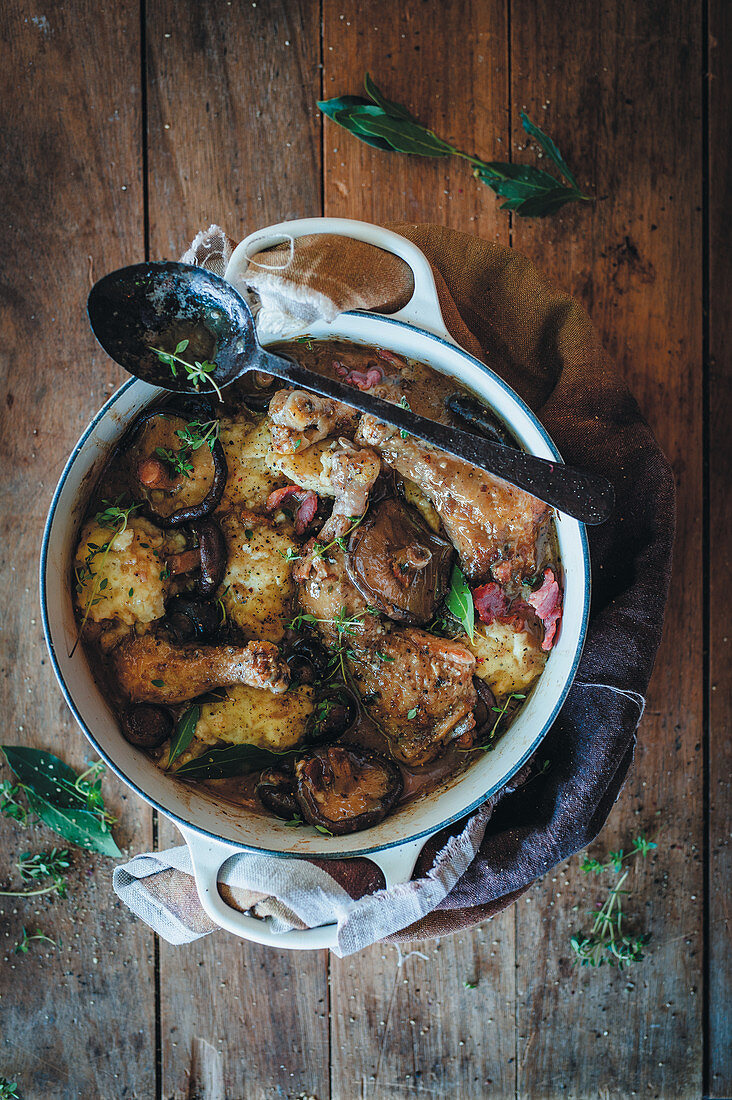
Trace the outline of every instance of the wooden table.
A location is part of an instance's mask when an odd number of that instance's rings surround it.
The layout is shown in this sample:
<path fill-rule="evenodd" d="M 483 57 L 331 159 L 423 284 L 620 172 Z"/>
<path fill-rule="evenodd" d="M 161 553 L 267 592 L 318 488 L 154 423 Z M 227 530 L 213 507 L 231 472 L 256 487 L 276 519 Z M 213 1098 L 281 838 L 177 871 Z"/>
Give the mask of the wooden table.
<path fill-rule="evenodd" d="M 729 587 L 728 398 L 723 376 L 731 278 L 725 185 L 731 173 L 723 62 L 732 48 L 730 0 L 360 0 L 208 0 L 69 0 L 41 5 L 9 0 L 2 7 L 2 363 L 9 377 L 3 397 L 2 466 L 6 487 L 2 553 L 6 584 L 2 630 L 3 740 L 49 747 L 78 767 L 91 753 L 67 712 L 44 655 L 36 582 L 40 534 L 51 494 L 65 458 L 91 415 L 123 378 L 96 347 L 84 319 L 89 284 L 108 269 L 145 258 L 177 257 L 198 229 L 216 220 L 235 237 L 280 219 L 325 213 L 371 220 L 445 223 L 521 249 L 584 302 L 672 462 L 679 487 L 676 569 L 664 641 L 651 687 L 634 768 L 596 850 L 624 845 L 643 827 L 660 846 L 634 876 L 631 906 L 654 936 L 649 958 L 627 973 L 573 969 L 568 940 L 599 891 L 572 859 L 535 885 L 516 906 L 470 933 L 396 949 L 379 945 L 350 959 L 280 953 L 217 934 L 186 948 L 170 948 L 120 906 L 111 891 L 111 862 L 77 854 L 68 900 L 0 904 L 0 1074 L 17 1080 L 24 1098 L 381 1098 L 730 1097 L 732 1076 L 724 1000 L 730 972 L 728 941 L 730 706 L 724 597 Z M 599 203 L 547 220 L 511 220 L 461 161 L 411 160 L 369 149 L 321 118 L 315 99 L 357 91 L 364 70 L 438 132 L 490 159 L 525 158 L 520 108 L 546 127 Z M 110 777 L 104 784 L 126 851 L 176 844 L 177 832 Z M 2 878 L 9 883 L 18 851 L 51 846 L 52 835 L 2 822 Z M 27 956 L 11 953 L 22 925 L 60 941 L 56 950 L 37 943 Z"/>

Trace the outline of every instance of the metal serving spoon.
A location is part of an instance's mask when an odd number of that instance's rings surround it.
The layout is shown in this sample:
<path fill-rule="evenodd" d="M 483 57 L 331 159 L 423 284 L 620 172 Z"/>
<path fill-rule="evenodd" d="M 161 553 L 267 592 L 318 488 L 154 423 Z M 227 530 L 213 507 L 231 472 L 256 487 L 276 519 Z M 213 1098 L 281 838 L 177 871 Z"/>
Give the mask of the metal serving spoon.
<path fill-rule="evenodd" d="M 131 374 L 155 386 L 177 393 L 214 393 L 252 371 L 268 373 L 288 383 L 347 404 L 525 490 L 545 502 L 587 524 L 603 523 L 613 508 L 613 490 L 608 480 L 436 422 L 339 381 L 325 377 L 260 347 L 251 310 L 240 294 L 224 279 L 198 267 L 174 262 L 148 262 L 121 268 L 105 276 L 94 285 L 88 298 L 88 315 L 95 336 L 107 354 Z M 152 349 L 173 353 L 181 340 L 189 341 L 182 356 L 187 362 L 215 362 L 215 370 L 193 379 L 180 364 L 176 376 Z"/>

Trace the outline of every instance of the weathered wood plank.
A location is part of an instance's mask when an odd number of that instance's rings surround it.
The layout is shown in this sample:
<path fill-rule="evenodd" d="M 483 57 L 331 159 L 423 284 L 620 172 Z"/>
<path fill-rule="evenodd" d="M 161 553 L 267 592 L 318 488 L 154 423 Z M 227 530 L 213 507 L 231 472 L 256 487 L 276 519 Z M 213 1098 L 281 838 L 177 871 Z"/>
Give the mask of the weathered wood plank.
<path fill-rule="evenodd" d="M 92 751 L 69 715 L 46 659 L 38 609 L 37 566 L 42 528 L 56 478 L 83 427 L 122 377 L 96 346 L 85 320 L 85 300 L 93 277 L 140 255 L 143 237 L 140 124 L 139 8 L 126 1 L 111 7 L 80 0 L 38 6 L 9 0 L 0 13 L 2 130 L 0 168 L 3 220 L 0 359 L 5 380 L 0 445 L 6 492 L 1 534 L 4 605 L 2 639 L 2 740 L 51 749 L 81 771 Z M 75 850 L 68 900 L 1 901 L 2 961 L 0 968 L 0 1073 L 17 1080 L 25 1098 L 150 1097 L 155 1093 L 155 1007 L 152 933 L 120 907 L 111 891 L 112 862 Z M 108 802 L 121 821 L 116 831 L 121 845 L 144 850 L 151 842 L 151 813 L 112 776 L 103 785 Z M 24 831 L 1 819 L 2 883 L 18 882 L 13 865 L 20 850 L 42 851 L 63 843 L 45 828 Z M 11 952 L 23 925 L 33 932 L 37 927 L 60 943 L 57 950 L 35 943 L 27 956 Z"/>
<path fill-rule="evenodd" d="M 151 254 L 158 258 L 178 257 L 182 247 L 213 220 L 224 227 L 231 236 L 239 240 L 254 229 L 276 221 L 321 214 L 320 123 L 315 101 L 319 94 L 319 6 L 316 0 L 270 0 L 266 3 L 235 5 L 219 0 L 201 5 L 193 1 L 151 0 L 147 6 L 148 86 L 148 120 Z"/>
<path fill-rule="evenodd" d="M 732 328 L 729 307 L 729 288 L 732 283 L 732 264 L 729 247 L 729 197 L 732 192 L 732 159 L 729 140 L 732 91 L 729 61 L 732 46 L 732 5 L 713 0 L 709 13 L 709 177 L 710 199 L 709 222 L 709 338 L 710 479 L 708 544 L 710 593 L 709 606 L 710 625 L 709 654 L 710 667 L 709 828 L 710 891 L 708 919 L 709 945 L 709 1060 L 707 1090 L 712 1097 L 732 1096 L 732 1028 L 730 1002 L 732 983 L 732 946 L 729 905 L 729 884 L 732 880 L 731 817 L 732 738 L 732 679 L 730 674 L 729 585 L 732 536 L 732 497 L 730 490 L 732 452 L 730 392 L 731 388 Z"/>
<path fill-rule="evenodd" d="M 602 4 L 573 0 L 558 17 L 555 3 L 512 0 L 512 102 L 549 130 L 584 185 L 605 198 L 592 209 L 569 208 L 546 224 L 516 220 L 513 242 L 584 302 L 674 466 L 678 486 L 678 532 L 675 573 L 663 647 L 651 686 L 634 769 L 602 839 L 601 849 L 626 845 L 642 826 L 659 839 L 659 853 L 634 877 L 634 898 L 627 904 L 654 936 L 650 959 L 628 973 L 571 969 L 569 936 L 599 892 L 596 883 L 587 885 L 573 860 L 567 873 L 550 876 L 517 905 L 519 1094 L 530 1098 L 649 1095 L 697 1098 L 701 1094 L 702 952 L 701 554 L 701 235 L 700 3 L 617 0 Z M 513 146 L 516 159 L 526 158 L 517 126 Z"/>
<path fill-rule="evenodd" d="M 403 1097 L 412 1095 L 473 1097 L 514 1095 L 514 919 L 511 911 L 473 932 L 403 947 L 401 957 L 394 947 L 376 946 L 349 960 L 331 959 L 332 1075 L 334 1099 Z M 355 8 L 324 0 L 324 97 L 359 93 L 367 69 L 387 96 L 408 106 L 421 121 L 465 151 L 500 159 L 507 148 L 507 36 L 504 4 L 496 2 L 445 5 L 435 1 L 395 5 L 369 1 Z M 498 212 L 493 194 L 474 180 L 465 162 L 410 158 L 374 150 L 326 121 L 324 137 L 325 215 L 354 217 L 377 222 L 438 222 L 508 244 L 508 219 Z M 475 990 L 464 987 L 478 979 Z"/>
<path fill-rule="evenodd" d="M 351 958 L 331 961 L 331 1047 L 333 1100 L 394 1100 L 408 1096 L 458 1097 L 462 1100 L 482 1100 L 487 1096 L 509 1097 L 515 1094 L 514 986 L 513 964 L 514 918 L 511 910 L 470 931 L 436 940 L 414 941 L 399 947 L 379 944 Z"/>
<path fill-rule="evenodd" d="M 367 70 L 388 97 L 407 106 L 421 122 L 462 151 L 493 159 L 505 159 L 508 143 L 506 6 L 498 0 L 468 0 L 450 5 L 434 0 L 393 4 L 370 0 L 350 9 L 335 0 L 323 0 L 323 99 L 344 94 L 363 94 L 363 76 Z M 470 165 L 463 160 L 408 157 L 371 148 L 328 121 L 324 131 L 325 213 L 329 216 L 347 216 L 375 222 L 435 222 L 508 244 L 508 220 L 499 213 L 492 192 L 472 178 Z"/>
<path fill-rule="evenodd" d="M 320 214 L 320 129 L 314 106 L 319 94 L 319 7 L 315 0 L 248 5 L 153 0 L 148 5 L 148 127 L 151 257 L 177 257 L 197 231 L 216 221 L 238 239 L 256 227 L 291 217 Z M 187 948 L 160 947 L 163 1097 L 246 1098 L 250 1100 L 306 1094 L 325 1100 L 329 1095 L 327 954 L 295 956 L 244 943 L 222 932 Z M 171 824 L 161 821 L 160 847 L 180 843 L 180 836 Z"/>

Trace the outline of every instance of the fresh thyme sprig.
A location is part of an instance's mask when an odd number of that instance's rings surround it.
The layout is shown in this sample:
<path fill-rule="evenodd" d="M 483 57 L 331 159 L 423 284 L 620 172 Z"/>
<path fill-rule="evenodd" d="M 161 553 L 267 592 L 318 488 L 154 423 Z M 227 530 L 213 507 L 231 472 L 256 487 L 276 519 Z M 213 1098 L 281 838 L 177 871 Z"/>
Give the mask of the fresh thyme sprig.
<path fill-rule="evenodd" d="M 98 526 L 113 529 L 113 533 L 107 541 L 101 545 L 89 542 L 87 555 L 82 565 L 75 568 L 76 584 L 77 592 L 81 592 L 88 581 L 92 579 L 92 587 L 85 601 L 83 617 L 70 656 L 73 656 L 93 606 L 97 605 L 104 597 L 99 594 L 107 587 L 108 579 L 101 576 L 108 556 L 115 539 L 126 530 L 131 516 L 141 506 L 134 503 L 126 507 L 120 507 L 121 497 L 114 501 L 103 500 L 105 508 L 93 517 Z M 100 561 L 96 562 L 97 555 L 101 555 Z M 91 568 L 93 562 L 97 569 Z"/>
<path fill-rule="evenodd" d="M 192 364 L 181 358 L 181 353 L 189 347 L 189 340 L 183 339 L 177 345 L 174 352 L 167 352 L 162 349 L 151 348 L 161 361 L 170 368 L 173 377 L 177 377 L 178 364 L 183 367 L 187 376 L 198 391 L 201 381 L 207 381 L 218 395 L 219 402 L 223 400 L 220 389 L 211 375 L 217 368 L 217 364 L 208 360 L 196 361 Z"/>
<path fill-rule="evenodd" d="M 28 954 L 30 943 L 34 941 L 46 942 L 54 947 L 58 947 L 58 943 L 39 929 L 37 929 L 35 933 L 29 934 L 23 926 L 20 940 L 15 944 L 14 951 L 17 954 Z"/>
<path fill-rule="evenodd" d="M 492 727 L 487 736 L 486 740 L 481 744 L 462 751 L 466 751 L 470 752 L 481 751 L 485 752 L 494 750 L 500 725 L 504 720 L 511 704 L 515 700 L 525 700 L 526 696 L 525 693 L 511 692 L 506 698 L 501 706 L 493 706 L 491 709 L 497 716 Z"/>
<path fill-rule="evenodd" d="M 18 1091 L 18 1083 L 0 1075 L 0 1100 L 22 1100 Z"/>
<path fill-rule="evenodd" d="M 14 785 L 7 781 L 3 781 L 0 785 L 0 814 L 15 821 L 22 826 L 26 826 L 32 815 L 23 803 L 18 800 L 18 795 L 22 794 L 22 785 Z"/>
<path fill-rule="evenodd" d="M 190 460 L 190 450 L 186 447 L 181 447 L 177 452 L 169 448 L 159 446 L 155 448 L 154 454 L 159 458 L 168 466 L 173 475 L 179 475 L 183 477 L 190 478 L 194 468 Z"/>
<path fill-rule="evenodd" d="M 221 422 L 217 419 L 208 421 L 192 420 L 182 428 L 175 429 L 175 434 L 181 441 L 181 446 L 176 450 L 164 447 L 155 447 L 155 453 L 169 468 L 172 474 L 190 478 L 194 469 L 191 459 L 192 453 L 207 444 L 212 451 L 219 434 Z"/>
<path fill-rule="evenodd" d="M 70 852 L 66 849 L 58 849 L 54 847 L 50 852 L 32 855 L 28 852 L 23 853 L 16 864 L 23 882 L 31 882 L 50 877 L 52 881 L 50 885 L 34 889 L 18 891 L 10 890 L 0 890 L 0 896 L 17 897 L 28 897 L 54 893 L 61 897 L 66 897 L 66 888 L 65 877 L 70 865 Z"/>
<path fill-rule="evenodd" d="M 347 552 L 347 547 L 346 540 L 350 535 L 363 521 L 365 517 L 365 512 L 363 516 L 357 517 L 350 517 L 349 521 L 351 525 L 343 534 L 335 537 L 332 541 L 325 545 L 315 542 L 312 549 L 313 556 L 322 558 L 327 552 L 337 545 L 344 553 Z"/>
<path fill-rule="evenodd" d="M 220 434 L 220 420 L 214 419 L 209 421 L 192 420 L 181 429 L 177 429 L 175 434 L 179 437 L 186 448 L 192 451 L 197 450 L 206 443 L 211 451 Z"/>
<path fill-rule="evenodd" d="M 644 958 L 644 949 L 651 939 L 651 934 L 630 935 L 623 931 L 623 918 L 622 897 L 630 892 L 622 888 L 630 870 L 626 868 L 615 885 L 611 887 L 605 901 L 596 913 L 589 912 L 595 918 L 589 933 L 577 932 L 571 938 L 571 944 L 574 955 L 574 962 L 583 966 L 599 967 L 606 964 L 621 969 Z M 606 871 L 620 872 L 623 862 L 639 855 L 643 858 L 658 845 L 641 834 L 634 839 L 630 852 L 611 851 L 604 862 L 586 858 L 582 864 L 582 872 L 600 874 Z"/>

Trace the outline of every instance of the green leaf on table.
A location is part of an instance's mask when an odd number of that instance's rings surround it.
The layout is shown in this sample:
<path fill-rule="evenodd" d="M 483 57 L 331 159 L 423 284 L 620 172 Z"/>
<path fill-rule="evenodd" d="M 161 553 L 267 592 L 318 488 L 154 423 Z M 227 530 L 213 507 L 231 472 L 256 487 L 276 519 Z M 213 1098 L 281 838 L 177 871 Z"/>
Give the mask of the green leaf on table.
<path fill-rule="evenodd" d="M 362 141 L 378 149 L 425 157 L 444 157 L 456 155 L 472 164 L 475 176 L 505 200 L 500 207 L 524 217 L 544 217 L 554 213 L 570 202 L 590 202 L 595 200 L 580 191 L 577 181 L 552 139 L 530 120 L 525 112 L 521 112 L 521 120 L 526 132 L 539 143 L 544 152 L 557 168 L 566 184 L 545 170 L 526 165 L 484 161 L 478 157 L 459 150 L 424 126 L 403 106 L 386 98 L 367 72 L 363 84 L 371 102 L 360 96 L 343 96 L 318 102 L 318 107 L 330 118 Z"/>
<path fill-rule="evenodd" d="M 80 847 L 96 851 L 108 856 L 120 858 L 122 854 L 112 836 L 109 825 L 92 811 L 54 805 L 31 788 L 26 788 L 26 794 L 30 808 L 49 828 L 68 841 Z"/>
<path fill-rule="evenodd" d="M 247 774 L 268 767 L 277 765 L 288 752 L 277 753 L 251 745 L 241 744 L 211 749 L 180 766 L 174 773 L 177 777 L 184 779 L 216 779 L 232 777 Z"/>
<path fill-rule="evenodd" d="M 498 195 L 506 199 L 500 208 L 514 211 L 520 215 L 542 217 L 555 212 L 567 203 L 577 201 L 589 201 L 577 191 L 566 187 L 553 176 L 544 171 L 527 165 L 486 162 L 484 166 L 476 167 L 474 174 Z"/>
<path fill-rule="evenodd" d="M 201 713 L 201 706 L 195 703 L 185 711 L 179 720 L 173 737 L 170 744 L 167 768 L 175 761 L 188 746 L 193 738 Z"/>
<path fill-rule="evenodd" d="M 121 853 L 112 836 L 110 826 L 113 820 L 105 809 L 101 791 L 100 772 L 104 770 L 103 763 L 93 764 L 81 775 L 53 754 L 45 751 L 25 746 L 0 745 L 6 761 L 18 780 L 18 788 L 26 797 L 29 807 L 48 827 L 73 844 L 119 858 Z"/>
<path fill-rule="evenodd" d="M 0 745 L 8 764 L 22 785 L 31 789 L 55 805 L 66 807 L 80 807 L 86 805 L 86 797 L 75 787 L 78 777 L 75 771 L 53 754 L 32 747 Z"/>
<path fill-rule="evenodd" d="M 579 192 L 579 185 L 574 175 L 565 162 L 553 140 L 529 119 L 526 113 L 522 111 L 520 115 L 524 130 L 538 141 L 545 152 L 555 164 L 572 188 Z"/>
<path fill-rule="evenodd" d="M 417 122 L 416 118 L 405 108 L 401 105 L 387 99 L 378 88 L 368 72 L 365 75 L 364 84 L 366 92 L 376 105 L 382 108 L 384 112 L 394 117 L 404 119 L 411 122 Z"/>
<path fill-rule="evenodd" d="M 474 638 L 475 614 L 472 594 L 464 574 L 459 565 L 455 563 L 452 570 L 451 579 L 451 587 L 447 597 L 446 603 L 449 610 L 461 623 L 472 642 Z"/>
<path fill-rule="evenodd" d="M 452 146 L 424 127 L 405 119 L 386 114 L 379 107 L 361 107 L 352 109 L 349 113 L 349 120 L 364 134 L 381 138 L 397 152 L 427 157 L 443 157 L 451 155 L 454 151 Z"/>
<path fill-rule="evenodd" d="M 324 101 L 317 101 L 318 108 L 328 117 L 342 127 L 357 136 L 363 141 L 373 147 L 386 151 L 391 151 L 391 146 L 382 139 L 373 138 L 363 134 L 351 121 L 351 109 L 371 106 L 364 97 L 348 96 L 343 96 Z"/>

